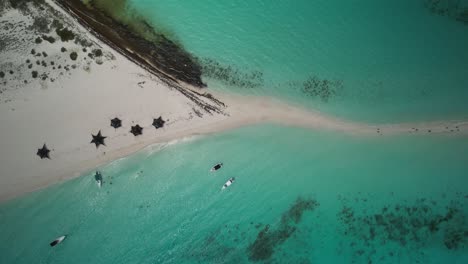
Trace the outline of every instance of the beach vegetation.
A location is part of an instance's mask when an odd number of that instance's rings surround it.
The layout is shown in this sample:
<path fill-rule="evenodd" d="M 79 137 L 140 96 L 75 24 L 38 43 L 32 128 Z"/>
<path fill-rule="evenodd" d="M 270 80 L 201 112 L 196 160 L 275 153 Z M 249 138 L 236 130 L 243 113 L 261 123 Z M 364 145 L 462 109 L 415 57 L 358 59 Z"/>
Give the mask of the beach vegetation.
<path fill-rule="evenodd" d="M 77 59 L 78 55 L 76 52 L 71 52 L 70 54 L 70 58 L 74 61 Z"/>
<path fill-rule="evenodd" d="M 62 42 L 66 42 L 75 38 L 75 34 L 70 30 L 68 28 L 64 27 L 65 28 L 57 28 L 56 31 L 57 34 L 60 38 Z"/>
<path fill-rule="evenodd" d="M 84 36 L 76 35 L 75 36 L 75 41 L 73 41 L 77 44 L 81 45 L 83 47 L 90 47 L 94 44 L 92 42 L 85 37 Z"/>
<path fill-rule="evenodd" d="M 50 43 L 55 43 L 55 38 L 51 36 L 43 35 L 42 34 L 42 39 L 44 39 L 44 40 L 49 42 Z"/>
<path fill-rule="evenodd" d="M 38 32 L 45 33 L 49 33 L 50 31 L 49 24 L 49 20 L 45 17 L 39 16 L 35 16 L 34 19 L 33 23 L 30 28 Z"/>
<path fill-rule="evenodd" d="M 8 2 L 9 6 L 15 9 L 16 9 L 24 14 L 29 14 L 31 9 L 31 5 L 38 8 L 43 8 L 42 6 L 45 2 L 45 0 L 5 0 L 5 2 Z"/>
<path fill-rule="evenodd" d="M 60 28 L 60 29 L 64 27 L 62 22 L 57 19 L 53 19 L 53 20 L 50 26 L 53 28 L 58 29 L 56 28 Z"/>
<path fill-rule="evenodd" d="M 100 57 L 104 54 L 103 53 L 101 49 L 94 49 L 93 51 L 93 55 L 96 57 Z"/>

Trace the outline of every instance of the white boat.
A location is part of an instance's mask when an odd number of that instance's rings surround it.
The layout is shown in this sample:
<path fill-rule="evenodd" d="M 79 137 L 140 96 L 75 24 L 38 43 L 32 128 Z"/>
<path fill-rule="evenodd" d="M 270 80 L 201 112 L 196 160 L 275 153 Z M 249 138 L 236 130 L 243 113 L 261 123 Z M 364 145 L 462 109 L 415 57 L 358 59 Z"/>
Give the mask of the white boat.
<path fill-rule="evenodd" d="M 210 171 L 213 172 L 219 170 L 223 165 L 223 163 L 220 163 L 216 164 L 216 165 L 212 167 Z"/>
<path fill-rule="evenodd" d="M 62 242 L 66 237 L 66 235 L 59 237 L 50 243 L 50 246 L 53 247 Z"/>
<path fill-rule="evenodd" d="M 223 190 L 231 185 L 235 180 L 235 178 L 233 177 L 231 178 L 223 185 L 222 190 Z"/>
<path fill-rule="evenodd" d="M 100 180 L 98 180 L 96 181 L 99 188 L 101 188 L 102 185 L 102 181 Z"/>

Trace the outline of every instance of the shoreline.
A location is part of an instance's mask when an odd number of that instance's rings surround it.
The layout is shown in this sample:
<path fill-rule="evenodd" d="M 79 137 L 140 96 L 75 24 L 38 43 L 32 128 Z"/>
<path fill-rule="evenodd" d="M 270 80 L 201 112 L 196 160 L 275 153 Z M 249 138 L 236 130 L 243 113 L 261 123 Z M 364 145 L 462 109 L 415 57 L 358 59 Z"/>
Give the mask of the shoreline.
<path fill-rule="evenodd" d="M 69 42 L 43 42 L 34 44 L 35 35 L 30 36 L 24 47 L 12 49 L 0 54 L 0 58 L 15 66 L 14 71 L 22 75 L 11 75 L 0 100 L 0 135 L 0 149 L 2 157 L 0 161 L 0 204 L 17 197 L 79 176 L 96 167 L 133 154 L 148 146 L 197 135 L 208 135 L 256 124 L 273 124 L 319 130 L 335 131 L 356 136 L 381 136 L 405 134 L 424 135 L 444 135 L 468 136 L 468 121 L 456 121 L 420 122 L 400 124 L 368 124 L 344 120 L 282 101 L 276 98 L 248 96 L 212 91 L 208 94 L 179 84 L 171 85 L 155 76 L 155 72 L 130 59 L 90 33 L 85 28 L 70 17 L 66 17 L 72 29 L 96 45 L 87 49 L 98 48 L 109 58 L 104 61 L 89 60 L 79 52 L 85 48 Z M 64 65 L 71 64 L 66 71 L 51 71 L 48 78 L 31 77 L 28 71 L 48 69 L 55 60 L 55 66 L 60 63 Z M 51 150 L 51 160 L 41 160 L 35 153 L 45 142 Z M 105 145 L 98 148 L 89 142 L 99 130 L 106 138 Z M 138 124 L 143 126 L 144 132 L 140 137 L 130 134 L 130 127 Z M 114 129 L 109 125 L 110 120 L 116 117 L 123 119 L 123 128 Z M 164 118 L 166 125 L 158 129 L 152 127 L 151 122 L 160 116 Z M 16 11 L 8 15 L 21 22 L 34 23 Z M 29 70 L 25 60 L 39 61 L 39 57 L 46 66 L 35 65 Z M 31 49 L 41 50 L 42 57 L 29 54 Z M 79 54 L 78 60 L 68 59 L 72 53 Z M 58 38 L 53 31 L 47 35 Z M 66 53 L 60 50 L 66 46 Z"/>
<path fill-rule="evenodd" d="M 368 125 L 350 122 L 330 117 L 292 106 L 273 98 L 259 97 L 247 97 L 235 95 L 217 95 L 236 106 L 230 108 L 231 117 L 198 124 L 192 123 L 190 127 L 164 131 L 161 135 L 148 137 L 138 142 L 126 142 L 119 147 L 102 153 L 96 157 L 91 157 L 74 164 L 68 164 L 64 170 L 58 171 L 47 180 L 40 184 L 32 186 L 28 186 L 24 189 L 15 191 L 6 196 L 2 194 L 0 198 L 0 204 L 23 195 L 78 177 L 95 168 L 135 154 L 153 145 L 167 143 L 197 136 L 207 136 L 254 125 L 270 124 L 275 125 L 308 129 L 319 131 L 325 130 L 347 134 L 353 137 L 371 137 L 388 136 L 411 135 L 417 136 L 426 135 L 468 137 L 468 121 L 442 121 L 436 122 L 376 125 Z M 445 128 L 458 126 L 460 131 L 453 133 Z M 417 127 L 420 131 L 414 131 L 413 127 Z M 255 115 L 249 114 L 250 111 L 255 111 Z"/>

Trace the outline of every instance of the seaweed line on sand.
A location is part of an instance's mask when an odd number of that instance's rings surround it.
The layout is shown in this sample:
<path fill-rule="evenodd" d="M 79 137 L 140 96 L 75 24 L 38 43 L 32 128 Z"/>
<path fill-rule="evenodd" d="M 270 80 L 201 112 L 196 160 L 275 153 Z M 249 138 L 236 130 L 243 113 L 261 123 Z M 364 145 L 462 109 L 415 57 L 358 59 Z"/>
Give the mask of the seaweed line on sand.
<path fill-rule="evenodd" d="M 156 44 L 136 35 L 123 25 L 99 11 L 87 8 L 80 0 L 52 0 L 66 12 L 75 18 L 85 28 L 99 39 L 124 56 L 131 61 L 158 77 L 171 88 L 174 88 L 210 115 L 214 113 L 227 115 L 223 110 L 225 104 L 209 94 L 198 92 L 183 86 L 180 81 L 196 87 L 204 87 L 199 75 L 195 69 L 193 76 L 186 75 L 185 72 L 177 72 L 173 70 L 177 75 L 169 74 L 166 70 L 157 66 L 165 66 L 159 59 L 161 59 L 160 53 L 153 57 L 153 52 L 143 53 L 135 49 L 152 51 Z M 182 55 L 188 56 L 188 54 L 179 47 L 172 48 Z M 128 39 L 131 39 L 132 47 L 125 46 L 123 43 L 129 43 Z M 169 45 L 176 45 L 162 36 Z M 123 40 L 122 35 L 128 40 L 121 43 L 118 40 Z M 181 60 L 190 61 L 190 58 L 185 57 Z M 187 67 L 191 69 L 192 65 L 188 66 L 184 63 L 183 67 Z M 173 65 L 166 65 L 168 69 Z M 111 36 L 116 38 L 112 40 Z M 199 65 L 193 65 L 195 68 Z M 165 54 L 170 56 L 172 54 Z"/>

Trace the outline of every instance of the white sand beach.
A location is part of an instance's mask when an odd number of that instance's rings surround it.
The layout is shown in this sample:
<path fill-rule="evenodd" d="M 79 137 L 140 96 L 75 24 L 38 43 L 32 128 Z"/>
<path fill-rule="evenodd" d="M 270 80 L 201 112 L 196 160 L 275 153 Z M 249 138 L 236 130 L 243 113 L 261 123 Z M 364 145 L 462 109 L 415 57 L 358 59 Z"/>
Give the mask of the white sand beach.
<path fill-rule="evenodd" d="M 71 42 L 60 42 L 50 43 L 43 40 L 39 45 L 34 42 L 35 36 L 27 37 L 22 45 L 9 47 L 0 53 L 0 59 L 5 76 L 1 79 L 0 112 L 0 201 L 4 201 L 58 182 L 72 178 L 99 165 L 133 153 L 151 144 L 170 141 L 175 139 L 218 132 L 259 123 L 270 123 L 316 129 L 340 131 L 358 136 L 382 136 L 406 133 L 425 134 L 468 135 L 468 122 L 462 121 L 377 125 L 371 125 L 342 120 L 286 103 L 273 98 L 246 96 L 216 92 L 209 89 L 198 91 L 211 93 L 214 97 L 226 104 L 222 109 L 223 113 L 207 113 L 178 91 L 168 86 L 157 78 L 119 54 L 90 34 L 76 22 L 71 22 L 73 28 L 83 34 L 94 44 L 88 49 L 99 48 L 103 51 L 102 61 L 97 61 L 79 54 L 76 61 L 65 60 L 73 50 L 80 51 L 81 47 Z M 1 21 L 31 24 L 31 19 L 13 10 L 2 15 Z M 49 72 L 45 80 L 40 77 L 46 66 L 36 65 L 36 59 L 47 63 L 50 69 L 52 59 L 57 69 Z M 92 135 L 100 131 L 105 138 L 105 145 L 98 148 L 91 143 Z M 50 159 L 41 159 L 35 154 L 45 143 L 50 150 Z M 161 116 L 166 122 L 164 128 L 156 129 L 152 126 L 153 119 Z M 134 137 L 129 128 L 137 124 L 143 127 L 143 135 Z M 110 126 L 110 120 L 116 117 L 122 120 L 122 127 L 115 129 Z M 31 49 L 48 54 L 46 59 L 43 54 L 40 58 L 30 55 Z M 39 77 L 32 78 L 31 71 L 39 68 Z M 2 37 L 11 34 L 10 29 L 2 28 Z M 70 68 L 65 71 L 57 71 L 60 60 L 63 68 Z M 8 72 L 7 65 L 13 70 L 13 75 Z M 18 36 L 20 40 L 21 31 L 15 31 Z M 29 64 L 34 64 L 31 70 L 27 69 Z M 66 48 L 66 52 L 61 51 L 62 46 Z"/>

